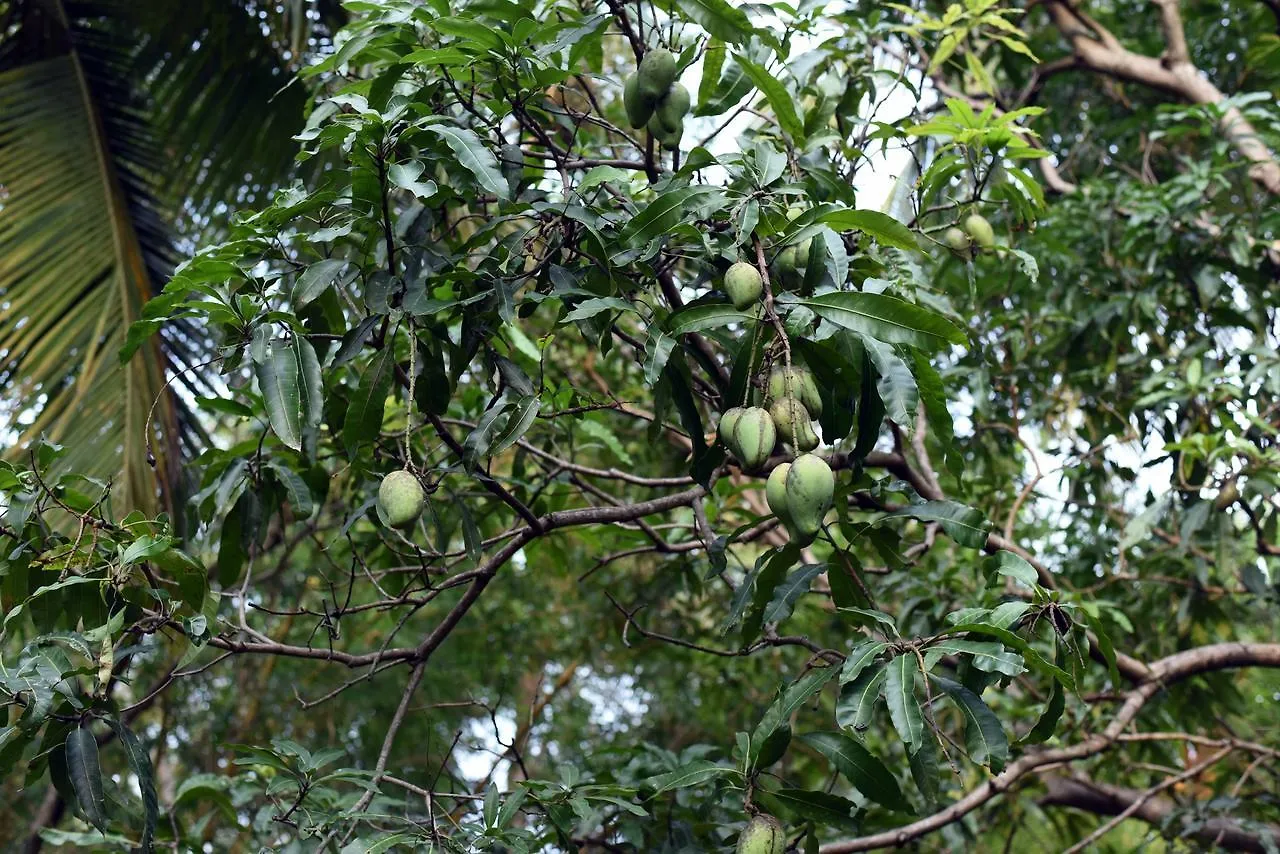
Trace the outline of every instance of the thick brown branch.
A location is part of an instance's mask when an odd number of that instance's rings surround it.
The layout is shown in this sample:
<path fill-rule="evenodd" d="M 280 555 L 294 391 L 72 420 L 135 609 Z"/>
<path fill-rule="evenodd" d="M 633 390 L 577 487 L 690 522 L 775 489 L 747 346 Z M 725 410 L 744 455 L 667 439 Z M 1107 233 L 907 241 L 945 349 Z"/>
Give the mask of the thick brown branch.
<path fill-rule="evenodd" d="M 1084 67 L 1120 80 L 1132 82 L 1162 91 L 1196 104 L 1221 105 L 1227 97 L 1189 61 L 1175 0 L 1158 0 L 1168 49 L 1164 58 L 1150 57 L 1127 50 L 1103 28 L 1091 21 L 1082 21 L 1082 16 L 1062 0 L 1052 0 L 1046 7 L 1053 22 L 1070 43 L 1076 56 Z M 1254 127 L 1236 107 L 1230 106 L 1222 110 L 1219 126 L 1224 136 L 1251 165 L 1250 176 L 1268 192 L 1280 196 L 1280 167 Z"/>

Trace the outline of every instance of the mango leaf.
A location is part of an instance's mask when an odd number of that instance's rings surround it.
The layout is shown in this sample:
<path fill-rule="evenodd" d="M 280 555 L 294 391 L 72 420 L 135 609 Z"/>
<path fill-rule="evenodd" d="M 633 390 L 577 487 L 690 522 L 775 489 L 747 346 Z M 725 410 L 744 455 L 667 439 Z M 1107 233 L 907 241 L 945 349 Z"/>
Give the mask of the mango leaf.
<path fill-rule="evenodd" d="M 936 809 L 938 800 L 938 758 L 936 741 L 930 737 L 922 741 L 920 748 L 909 755 L 909 765 L 913 780 L 924 797 L 926 804 L 931 811 Z"/>
<path fill-rule="evenodd" d="M 949 344 L 963 344 L 967 340 L 964 332 L 942 316 L 924 307 L 884 294 L 861 292 L 840 292 L 811 297 L 799 301 L 817 315 L 837 326 L 892 344 L 907 344 L 931 351 Z"/>
<path fill-rule="evenodd" d="M 115 718 L 110 718 L 106 721 L 116 733 L 127 754 L 130 769 L 137 779 L 144 807 L 144 827 L 140 847 L 143 852 L 150 852 L 152 848 L 152 841 L 158 817 L 158 803 L 153 770 L 149 754 L 132 731 L 122 722 Z"/>
<path fill-rule="evenodd" d="M 101 831 L 105 829 L 107 821 L 103 783 L 96 738 L 87 726 L 82 725 L 68 734 L 64 747 L 67 773 L 81 811 L 94 827 Z"/>
<path fill-rule="evenodd" d="M 753 88 L 752 82 L 734 56 L 722 60 L 722 69 L 719 77 L 714 86 L 708 86 L 705 80 L 699 89 L 699 104 L 695 112 L 695 116 L 712 116 L 721 114 L 736 106 Z"/>
<path fill-rule="evenodd" d="M 837 210 L 819 216 L 816 221 L 826 223 L 834 230 L 840 232 L 854 230 L 860 231 L 872 237 L 882 244 L 906 250 L 918 249 L 918 243 L 914 234 L 902 223 L 885 213 L 869 210 Z"/>
<path fill-rule="evenodd" d="M 933 676 L 934 680 L 949 694 L 964 715 L 966 723 L 965 732 L 966 747 L 972 760 L 981 764 L 987 764 L 997 773 L 1003 768 L 1008 758 L 1008 741 L 1000 722 L 978 695 L 961 684 L 940 676 Z"/>
<path fill-rule="evenodd" d="M 793 817 L 853 833 L 858 831 L 859 823 L 855 815 L 858 807 L 847 799 L 824 792 L 787 788 L 771 791 L 759 788 L 753 797 L 770 812 Z"/>
<path fill-rule="evenodd" d="M 947 654 L 956 655 L 961 654 L 971 656 L 975 667 L 985 672 L 1001 673 L 1008 676 L 1019 676 L 1025 669 L 1022 656 L 1006 649 L 1000 643 L 951 638 L 944 638 L 929 647 L 925 661 L 930 665 L 940 657 Z"/>
<path fill-rule="evenodd" d="M 980 549 L 985 546 L 991 526 L 981 511 L 953 501 L 939 500 L 911 505 L 889 514 L 887 518 L 898 517 L 911 517 L 926 522 L 938 522 L 946 533 L 960 545 L 970 548 Z"/>
<path fill-rule="evenodd" d="M 1060 681 L 1056 680 L 1052 683 L 1050 696 L 1045 709 L 1033 727 L 1022 740 L 1028 743 L 1038 744 L 1046 741 L 1053 736 L 1057 725 L 1065 709 L 1065 691 Z"/>
<path fill-rule="evenodd" d="M 340 271 L 346 266 L 347 262 L 341 259 L 324 259 L 311 264 L 298 278 L 293 289 L 292 298 L 295 308 L 301 308 L 318 297 L 335 282 Z"/>
<path fill-rule="evenodd" d="M 314 503 L 310 488 L 299 474 L 277 459 L 273 459 L 268 462 L 268 466 L 272 471 L 285 490 L 295 518 L 306 519 L 310 517 L 314 509 Z"/>
<path fill-rule="evenodd" d="M 1033 669 L 1059 681 L 1070 690 L 1075 691 L 1075 680 L 1068 672 L 1048 661 L 1022 638 L 1007 629 L 981 622 L 964 622 L 951 627 L 949 631 L 957 633 L 970 632 L 992 636 L 1000 640 L 1005 646 L 1018 650 L 1023 656 L 1027 664 Z"/>
<path fill-rule="evenodd" d="M 755 314 L 738 310 L 727 304 L 714 303 L 686 307 L 672 314 L 667 320 L 665 325 L 668 333 L 673 336 L 726 326 L 735 323 L 755 323 Z"/>
<path fill-rule="evenodd" d="M 841 727 L 859 732 L 865 731 L 869 726 L 874 712 L 875 706 L 887 677 L 887 670 L 883 663 L 877 661 L 862 669 L 854 680 L 843 686 L 837 701 L 835 712 L 836 721 Z"/>
<path fill-rule="evenodd" d="M 626 223 L 618 233 L 618 239 L 623 244 L 634 248 L 646 245 L 656 237 L 667 234 L 683 221 L 688 203 L 700 196 L 714 192 L 710 187 L 696 186 L 667 191 L 656 198 Z"/>
<path fill-rule="evenodd" d="M 787 572 L 795 563 L 799 555 L 799 550 L 792 542 L 786 546 L 773 553 L 763 569 L 756 578 L 756 588 L 751 599 L 751 607 L 747 614 L 743 628 L 743 644 L 749 643 L 758 636 L 764 624 L 764 611 L 773 598 L 773 592 L 784 580 Z"/>
<path fill-rule="evenodd" d="M 707 31 L 711 36 L 732 44 L 741 44 L 749 38 L 753 29 L 750 21 L 744 11 L 722 0 L 676 0 L 676 4 L 683 14 Z"/>
<path fill-rule="evenodd" d="M 344 419 L 342 434 L 343 442 L 349 453 L 361 443 L 371 440 L 381 428 L 386 398 L 391 386 L 394 362 L 390 348 L 385 348 L 371 361 L 351 398 Z"/>
<path fill-rule="evenodd" d="M 863 795 L 891 809 L 911 813 L 911 807 L 903 797 L 897 781 L 887 768 L 857 740 L 841 732 L 819 732 L 800 736 L 800 740 L 819 752 Z"/>
<path fill-rule="evenodd" d="M 911 753 L 923 742 L 923 720 L 920 707 L 915 696 L 915 676 L 918 672 L 918 663 L 914 654 L 901 654 L 891 660 L 887 666 L 884 694 L 892 722 L 900 737 Z"/>
<path fill-rule="evenodd" d="M 320 364 L 312 344 L 304 338 L 297 336 L 294 340 L 298 361 L 300 390 L 302 398 L 302 434 L 303 444 L 309 456 L 313 456 L 323 414 L 323 387 Z"/>
<path fill-rule="evenodd" d="M 803 594 L 807 593 L 813 580 L 826 569 L 825 564 L 807 564 L 793 570 L 774 590 L 773 597 L 765 609 L 763 619 L 764 624 L 778 624 L 791 615 L 795 603 Z"/>
<path fill-rule="evenodd" d="M 652 788 L 654 796 L 673 789 L 693 787 L 717 778 L 739 774 L 736 769 L 720 765 L 707 760 L 697 760 L 677 770 L 653 776 L 643 781 L 641 787 Z"/>
<path fill-rule="evenodd" d="M 427 124 L 424 129 L 442 137 L 455 154 L 459 163 L 472 174 L 483 189 L 500 199 L 507 199 L 509 195 L 509 187 L 498 166 L 497 158 L 472 130 L 444 123 Z"/>
<path fill-rule="evenodd" d="M 765 96 L 773 110 L 779 126 L 788 136 L 797 141 L 803 141 L 803 126 L 798 118 L 792 96 L 774 73 L 769 71 L 741 54 L 735 54 L 735 59 L 753 83 Z"/>
<path fill-rule="evenodd" d="M 846 658 L 840 674 L 840 684 L 844 685 L 857 679 L 864 669 L 871 665 L 887 647 L 886 643 L 872 640 L 868 640 L 861 643 L 852 650 Z"/>
<path fill-rule="evenodd" d="M 823 688 L 827 682 L 837 674 L 838 669 L 834 667 L 815 667 L 804 674 L 787 687 L 768 709 L 751 735 L 751 744 L 764 744 L 776 729 L 788 724 L 792 714 Z"/>
<path fill-rule="evenodd" d="M 1008 551 L 1001 551 L 988 557 L 985 562 L 989 570 L 993 571 L 1001 575 L 1013 578 L 1028 588 L 1034 589 L 1038 588 L 1038 575 L 1034 566 L 1020 556 Z"/>
<path fill-rule="evenodd" d="M 299 362 L 296 350 L 296 339 L 276 339 L 269 341 L 267 352 L 261 360 L 255 360 L 255 372 L 263 397 L 271 428 L 285 445 L 295 450 L 302 450 L 302 394 L 299 379 Z"/>

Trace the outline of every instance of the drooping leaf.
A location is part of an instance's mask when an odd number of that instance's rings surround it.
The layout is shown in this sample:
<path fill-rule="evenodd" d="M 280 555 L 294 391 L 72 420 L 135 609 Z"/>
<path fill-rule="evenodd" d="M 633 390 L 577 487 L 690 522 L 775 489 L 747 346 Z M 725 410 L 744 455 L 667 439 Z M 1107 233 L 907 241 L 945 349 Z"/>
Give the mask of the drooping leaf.
<path fill-rule="evenodd" d="M 846 734 L 838 732 L 821 732 L 802 735 L 800 739 L 823 755 L 863 795 L 891 809 L 911 813 L 910 807 L 903 797 L 897 781 L 881 761 L 874 756 L 859 742 Z"/>
<path fill-rule="evenodd" d="M 342 437 L 344 445 L 350 451 L 362 443 L 371 440 L 381 428 L 385 403 L 393 378 L 394 359 L 388 347 L 378 354 L 367 367 L 351 397 L 343 425 Z"/>
<path fill-rule="evenodd" d="M 892 722 L 899 736 L 910 751 L 914 752 L 919 746 L 924 737 L 924 728 L 921 710 L 915 695 L 915 678 L 920 669 L 914 654 L 901 654 L 892 659 L 886 667 L 886 677 L 883 691 Z"/>
<path fill-rule="evenodd" d="M 499 167 L 496 157 L 472 130 L 447 123 L 426 124 L 424 129 L 441 137 L 447 144 L 457 158 L 458 163 L 471 173 L 482 188 L 500 199 L 506 199 L 509 195 L 509 187 Z"/>
<path fill-rule="evenodd" d="M 740 9 L 723 0 L 675 0 L 677 6 L 683 14 L 701 26 L 712 36 L 732 44 L 741 44 L 749 37 L 753 29 L 747 15 Z"/>
<path fill-rule="evenodd" d="M 964 715 L 966 724 L 965 729 L 966 746 L 971 759 L 977 763 L 990 765 L 993 771 L 999 772 L 1008 760 L 1008 740 L 1000 723 L 995 715 L 977 694 L 957 682 L 936 675 L 932 677 L 955 702 Z"/>
<path fill-rule="evenodd" d="M 827 569 L 824 564 L 806 564 L 792 570 L 783 582 L 774 589 L 773 597 L 764 610 L 763 622 L 767 625 L 780 623 L 790 616 L 796 601 L 808 591 L 814 579 Z"/>
<path fill-rule="evenodd" d="M 779 126 L 787 135 L 796 140 L 803 140 L 803 126 L 798 117 L 793 99 L 791 95 L 775 74 L 741 54 L 735 54 L 735 60 L 752 82 L 765 96 L 773 110 Z"/>
<path fill-rule="evenodd" d="M 835 667 L 815 667 L 786 687 L 766 712 L 751 735 L 752 744 L 762 744 L 780 727 L 786 725 L 794 713 L 825 686 L 839 672 Z"/>
<path fill-rule="evenodd" d="M 125 750 L 130 768 L 137 780 L 141 794 L 144 808 L 144 824 L 140 847 L 144 853 L 152 851 L 152 842 L 159 813 L 156 787 L 150 755 L 129 727 L 115 717 L 111 717 L 106 720 L 116 734 Z"/>
<path fill-rule="evenodd" d="M 272 430 L 285 445 L 295 450 L 302 450 L 303 405 L 296 339 L 276 339 L 271 340 L 263 360 L 255 361 L 255 372 L 263 397 Z"/>
<path fill-rule="evenodd" d="M 990 524 L 979 510 L 956 502 L 933 500 L 909 506 L 888 515 L 892 517 L 910 517 L 927 522 L 937 522 L 960 545 L 969 548 L 980 549 L 984 547 L 990 530 Z"/>
<path fill-rule="evenodd" d="M 836 705 L 836 721 L 841 727 L 861 733 L 869 727 L 875 707 L 887 678 L 887 670 L 884 664 L 877 661 L 862 669 L 854 680 L 842 686 Z"/>
<path fill-rule="evenodd" d="M 653 794 L 657 795 L 673 789 L 696 786 L 721 777 L 732 776 L 738 773 L 736 769 L 717 764 L 707 760 L 697 760 L 679 769 L 651 777 L 643 781 L 642 786 L 653 790 Z"/>
<path fill-rule="evenodd" d="M 99 761 L 98 743 L 89 726 L 81 725 L 68 734 L 64 747 L 67 773 L 81 811 L 94 827 L 101 831 L 105 829 L 108 819 L 106 812 L 102 773 Z"/>

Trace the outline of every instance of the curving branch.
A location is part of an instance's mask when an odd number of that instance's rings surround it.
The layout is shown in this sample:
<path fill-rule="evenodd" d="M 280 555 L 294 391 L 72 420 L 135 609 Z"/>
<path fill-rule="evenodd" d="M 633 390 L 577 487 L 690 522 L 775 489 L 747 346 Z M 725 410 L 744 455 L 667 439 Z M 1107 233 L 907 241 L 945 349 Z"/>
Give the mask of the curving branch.
<path fill-rule="evenodd" d="M 1063 0 L 1052 0 L 1045 6 L 1052 21 L 1068 41 L 1080 66 L 1122 81 L 1132 82 L 1165 92 L 1194 104 L 1222 106 L 1227 97 L 1191 62 L 1176 0 L 1153 0 L 1159 11 L 1161 27 L 1166 43 L 1163 57 L 1151 57 L 1128 50 L 1106 29 Z M 1225 106 L 1220 113 L 1219 129 L 1240 155 L 1251 164 L 1249 174 L 1260 186 L 1273 195 L 1280 195 L 1280 166 L 1255 128 L 1235 106 Z"/>
<path fill-rule="evenodd" d="M 1280 668 L 1280 643 L 1225 643 L 1205 646 L 1181 652 L 1156 661 L 1147 666 L 1149 678 L 1123 696 L 1123 703 L 1105 730 L 1071 746 L 1028 753 L 948 807 L 922 819 L 896 829 L 853 839 L 828 844 L 821 847 L 821 854 L 846 854 L 902 845 L 951 824 L 1015 786 L 1025 777 L 1047 766 L 1067 764 L 1102 753 L 1114 745 L 1150 698 L 1169 686 L 1207 672 L 1251 666 Z"/>
<path fill-rule="evenodd" d="M 1146 792 L 1094 781 L 1086 778 L 1053 775 L 1045 778 L 1047 793 L 1038 802 L 1041 807 L 1067 807 L 1105 816 L 1124 816 L 1164 828 L 1179 807 L 1172 799 Z M 1280 827 L 1246 827 L 1239 822 L 1224 818 L 1209 818 L 1188 830 L 1187 836 L 1202 843 L 1235 851 L 1261 852 L 1280 845 Z"/>

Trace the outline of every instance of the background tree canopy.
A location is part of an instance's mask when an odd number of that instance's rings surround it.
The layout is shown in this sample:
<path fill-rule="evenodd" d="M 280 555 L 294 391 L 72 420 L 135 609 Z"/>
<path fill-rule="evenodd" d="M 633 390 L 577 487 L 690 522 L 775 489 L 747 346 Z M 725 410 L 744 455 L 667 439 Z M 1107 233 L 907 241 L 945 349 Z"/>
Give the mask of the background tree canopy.
<path fill-rule="evenodd" d="M 922 850 L 1274 850 L 1280 847 L 1280 499 L 1280 335 L 1274 297 L 1280 273 L 1280 7 L 1270 0 L 971 0 L 961 3 L 520 0 L 148 3 L 0 0 L 0 572 L 0 846 L 14 850 L 824 852 L 912 846 Z"/>

